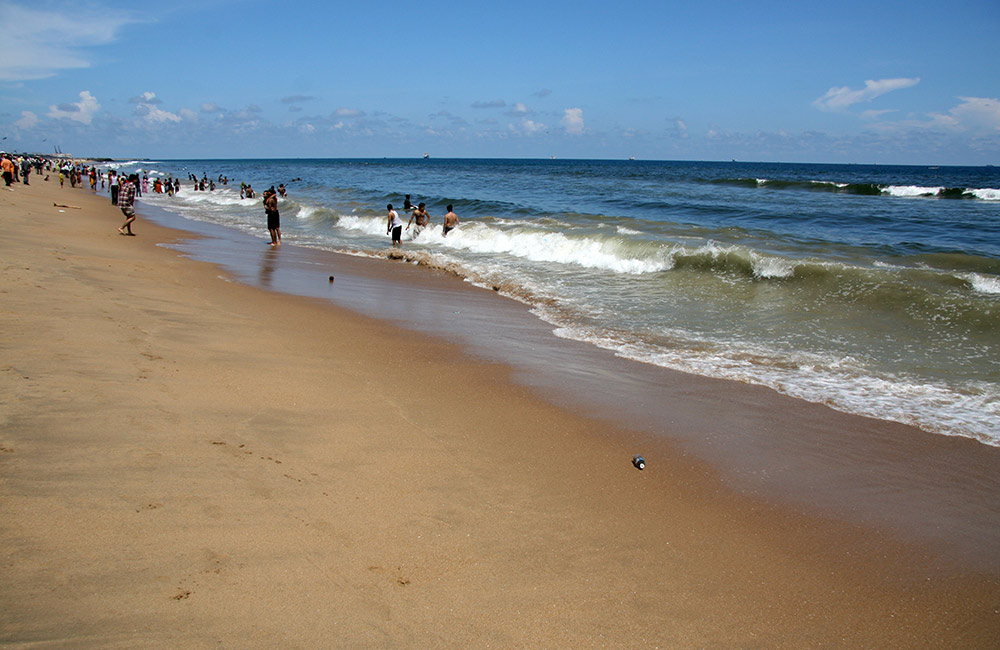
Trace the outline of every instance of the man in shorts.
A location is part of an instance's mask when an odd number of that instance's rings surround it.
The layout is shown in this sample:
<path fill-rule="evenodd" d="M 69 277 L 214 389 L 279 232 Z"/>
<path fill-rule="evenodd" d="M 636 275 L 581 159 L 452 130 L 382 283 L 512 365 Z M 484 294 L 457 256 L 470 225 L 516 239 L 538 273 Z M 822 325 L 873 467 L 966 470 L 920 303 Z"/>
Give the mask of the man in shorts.
<path fill-rule="evenodd" d="M 125 221 L 118 230 L 122 235 L 135 236 L 131 229 L 131 225 L 136 218 L 134 207 L 134 202 L 136 194 L 136 185 L 138 182 L 138 175 L 132 174 L 122 184 L 119 190 L 117 198 L 117 204 L 125 217 Z"/>
<path fill-rule="evenodd" d="M 459 219 L 453 210 L 453 205 L 447 205 L 447 213 L 444 218 L 443 230 L 442 231 L 442 236 L 445 236 L 458 225 Z"/>
<path fill-rule="evenodd" d="M 279 247 L 281 243 L 280 222 L 280 217 L 278 209 L 278 203 L 277 194 L 272 186 L 263 193 L 263 200 L 267 221 L 267 227 L 271 236 L 271 247 Z"/>
<path fill-rule="evenodd" d="M 387 204 L 387 234 L 392 234 L 392 244 L 395 248 L 401 245 L 401 235 L 403 228 L 401 220 L 398 214 L 393 208 L 392 204 Z"/>
<path fill-rule="evenodd" d="M 425 203 L 421 202 L 418 207 L 414 210 L 405 230 L 409 230 L 411 224 L 416 221 L 413 237 L 416 238 L 428 224 L 430 219 L 430 215 L 425 208 Z"/>

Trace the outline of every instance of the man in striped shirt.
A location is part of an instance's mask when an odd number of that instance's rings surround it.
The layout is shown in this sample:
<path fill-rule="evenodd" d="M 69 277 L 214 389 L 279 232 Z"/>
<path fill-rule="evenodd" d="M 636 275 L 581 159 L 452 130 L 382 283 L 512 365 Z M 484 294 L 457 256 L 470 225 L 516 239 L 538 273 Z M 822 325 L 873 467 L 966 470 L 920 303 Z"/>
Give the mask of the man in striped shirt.
<path fill-rule="evenodd" d="M 138 182 L 138 176 L 132 173 L 119 189 L 117 206 L 120 208 L 126 219 L 122 226 L 118 230 L 122 235 L 135 236 L 131 229 L 131 225 L 135 218 L 134 202 L 136 194 L 136 185 Z"/>

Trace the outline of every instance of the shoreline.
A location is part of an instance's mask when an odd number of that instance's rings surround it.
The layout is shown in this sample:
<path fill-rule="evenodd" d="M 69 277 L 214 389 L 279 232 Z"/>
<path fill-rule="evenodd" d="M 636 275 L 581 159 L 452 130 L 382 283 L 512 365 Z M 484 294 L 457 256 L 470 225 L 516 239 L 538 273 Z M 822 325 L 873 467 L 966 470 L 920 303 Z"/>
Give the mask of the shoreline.
<path fill-rule="evenodd" d="M 689 165 L 661 165 L 633 175 L 625 164 L 605 167 L 578 163 L 560 172 L 523 162 L 509 168 L 498 162 L 443 163 L 439 170 L 400 162 L 360 163 L 333 160 L 321 163 L 184 162 L 153 164 L 150 173 L 174 174 L 210 168 L 268 186 L 267 178 L 311 177 L 281 203 L 291 241 L 327 250 L 385 257 L 384 220 L 372 208 L 396 199 L 391 190 L 409 176 L 438 210 L 451 185 L 463 195 L 486 198 L 458 205 L 470 220 L 457 240 L 443 240 L 439 229 L 404 247 L 406 256 L 432 267 L 439 266 L 527 303 L 562 336 L 584 340 L 638 360 L 691 373 L 768 386 L 783 393 L 869 417 L 888 418 L 942 434 L 963 435 L 999 446 L 994 424 L 1000 389 L 991 359 L 998 342 L 990 327 L 995 279 L 977 252 L 996 252 L 988 223 L 989 202 L 836 196 L 837 178 L 863 187 L 891 181 L 890 176 L 842 176 L 833 167 L 818 175 L 825 190 L 818 193 L 807 169 L 788 165 L 771 171 L 776 191 L 728 177 L 741 175 Z M 260 226 L 254 200 L 237 200 L 233 188 L 206 194 L 184 190 L 177 199 L 147 194 L 147 201 L 195 220 L 206 220 L 254 236 Z M 967 246 L 971 255 L 923 259 L 907 254 L 908 245 L 894 246 L 889 222 L 916 223 L 924 219 L 957 227 L 908 232 L 903 239 L 935 242 L 953 235 L 955 247 Z M 568 180 L 580 173 L 599 181 L 621 177 L 624 206 L 596 205 L 577 214 L 572 206 L 590 203 L 587 185 Z M 633 183 L 658 177 L 677 184 L 675 197 L 661 196 L 673 217 L 659 216 L 649 203 L 628 204 Z M 775 217 L 757 225 L 772 234 L 761 239 L 725 229 L 726 203 L 740 204 L 739 221 L 750 220 L 773 209 Z M 537 171 L 511 186 L 513 203 L 495 202 L 490 177 Z M 863 210 L 854 217 L 797 219 L 802 209 L 838 212 L 856 201 Z M 843 246 L 860 237 L 886 242 L 879 248 Z M 956 175 L 947 185 L 980 187 L 974 176 Z M 917 176 L 897 181 L 912 189 L 928 180 Z M 542 188 L 552 179 L 567 186 L 547 194 Z M 867 212 L 883 208 L 893 216 L 886 222 Z M 550 223 L 538 215 L 552 213 L 566 217 Z M 709 229 L 689 232 L 691 219 Z M 793 235 L 800 227 L 812 234 L 800 240 Z M 692 209 L 703 200 L 718 209 Z M 814 236 L 834 248 L 810 244 Z M 874 311 L 854 309 L 868 300 Z M 845 231 L 829 228 L 842 218 Z"/>
<path fill-rule="evenodd" d="M 143 206 L 154 222 L 198 236 L 171 246 L 196 260 L 217 264 L 242 283 L 287 294 L 323 300 L 412 332 L 407 336 L 430 337 L 460 345 L 470 356 L 511 367 L 513 379 L 560 407 L 620 427 L 646 432 L 653 442 L 665 441 L 711 465 L 728 487 L 809 514 L 874 527 L 929 546 L 958 563 L 989 570 L 1000 570 L 1000 536 L 1000 519 L 992 495 L 1000 492 L 1000 449 L 975 440 L 927 432 L 905 424 L 852 414 L 781 394 L 766 387 L 684 373 L 623 358 L 585 342 L 562 339 L 525 304 L 471 284 L 448 272 L 390 259 L 362 257 L 285 243 L 280 251 L 260 252 L 262 240 L 215 225 L 192 221 L 154 206 Z"/>
<path fill-rule="evenodd" d="M 11 234 L 5 241 L 5 351 L 0 495 L 8 506 L 0 542 L 9 578 L 0 595 L 6 618 L 0 638 L 12 647 L 69 638 L 82 647 L 209 645 L 224 639 L 244 647 L 348 645 L 689 647 L 714 646 L 809 647 L 834 644 L 892 647 L 986 647 L 997 638 L 1000 581 L 996 566 L 975 570 L 885 530 L 804 513 L 727 486 L 722 472 L 677 433 L 725 409 L 763 409 L 755 428 L 796 430 L 803 408 L 780 410 L 788 402 L 714 381 L 674 386 L 673 438 L 579 414 L 544 399 L 560 389 L 526 383 L 516 367 L 477 357 L 456 341 L 420 337 L 315 297 L 307 299 L 220 280 L 218 267 L 183 258 L 172 248 L 198 247 L 188 234 L 151 225 L 140 209 L 135 239 L 117 236 L 120 213 L 103 198 L 38 182 L 3 196 L 0 210 Z M 641 473 L 628 462 L 635 450 L 655 449 L 654 461 Z M 928 443 L 949 456 L 968 446 Z M 57 213 L 52 200 L 84 208 Z"/>

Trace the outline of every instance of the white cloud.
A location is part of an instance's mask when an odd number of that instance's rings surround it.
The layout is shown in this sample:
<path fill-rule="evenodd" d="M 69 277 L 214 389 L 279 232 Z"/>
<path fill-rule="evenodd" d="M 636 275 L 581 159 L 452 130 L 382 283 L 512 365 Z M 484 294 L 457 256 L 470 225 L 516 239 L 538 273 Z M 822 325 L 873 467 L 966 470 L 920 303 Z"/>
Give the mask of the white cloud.
<path fill-rule="evenodd" d="M 140 95 L 129 100 L 134 104 L 139 104 L 135 108 L 135 115 L 148 124 L 163 124 L 170 122 L 175 124 L 182 121 L 185 117 L 156 107 L 164 102 L 153 92 L 146 91 Z M 189 119 L 195 119 L 194 111 L 186 109 L 181 109 L 187 112 L 183 114 Z"/>
<path fill-rule="evenodd" d="M 874 125 L 882 132 L 899 134 L 907 132 L 926 133 L 933 130 L 979 136 L 995 137 L 1000 131 L 1000 100 L 993 98 L 971 97 L 959 97 L 960 103 L 946 112 L 932 112 L 920 117 L 913 116 L 899 121 L 879 120 Z M 882 112 L 870 111 L 862 114 L 863 117 L 879 117 Z"/>
<path fill-rule="evenodd" d="M 523 118 L 517 125 L 510 124 L 508 128 L 513 132 L 523 135 L 533 135 L 542 131 L 548 127 L 545 124 L 536 122 L 527 118 Z"/>
<path fill-rule="evenodd" d="M 79 92 L 80 102 L 57 105 L 52 105 L 47 116 L 54 119 L 68 119 L 89 125 L 92 121 L 94 114 L 100 109 L 100 105 L 95 97 L 88 91 Z"/>
<path fill-rule="evenodd" d="M 931 114 L 932 118 L 939 119 L 944 123 L 948 123 L 959 128 L 975 131 L 1000 131 L 1000 101 L 995 98 L 959 97 L 962 103 L 950 110 L 949 115 Z"/>
<path fill-rule="evenodd" d="M 135 114 L 147 123 L 151 124 L 176 123 L 180 122 L 182 119 L 179 115 L 163 110 L 148 104 L 141 104 L 136 107 Z"/>
<path fill-rule="evenodd" d="M 29 129 L 36 125 L 39 121 L 39 119 L 32 111 L 22 111 L 20 119 L 14 122 L 14 126 L 21 129 Z"/>
<path fill-rule="evenodd" d="M 823 111 L 842 111 L 859 102 L 870 101 L 877 97 L 892 91 L 911 87 L 919 83 L 920 78 L 895 78 L 895 79 L 871 80 L 865 80 L 865 88 L 853 90 L 848 87 L 831 87 L 826 94 L 814 101 L 813 105 Z"/>
<path fill-rule="evenodd" d="M 147 91 L 138 96 L 131 98 L 129 101 L 137 104 L 134 114 L 148 124 L 178 123 L 182 121 L 182 116 L 161 109 L 156 107 L 163 102 L 153 92 Z"/>
<path fill-rule="evenodd" d="M 580 108 L 567 108 L 561 121 L 567 133 L 574 135 L 582 134 L 584 130 L 584 125 L 583 110 Z"/>
<path fill-rule="evenodd" d="M 202 113 L 206 113 L 221 112 L 222 110 L 216 103 L 212 102 L 206 102 L 201 104 L 200 110 Z"/>
<path fill-rule="evenodd" d="M 150 104 L 154 105 L 163 103 L 153 92 L 147 91 L 136 97 L 130 98 L 129 103 L 145 104 Z"/>
<path fill-rule="evenodd" d="M 516 102 L 506 114 L 510 116 L 518 116 L 527 115 L 531 113 L 531 111 L 525 104 L 521 102 Z"/>
<path fill-rule="evenodd" d="M 364 116 L 364 112 L 360 110 L 346 107 L 341 107 L 336 110 L 334 114 L 337 117 L 346 117 L 351 118 L 356 117 L 360 117 Z"/>
<path fill-rule="evenodd" d="M 125 25 L 137 21 L 129 16 L 127 12 L 116 8 L 112 10 L 88 4 L 68 3 L 63 11 L 51 11 L 17 6 L 9 2 L 0 2 L 0 41 L 4 47 L 4 53 L 0 60 L 0 81 L 22 81 L 51 77 L 63 70 L 86 68 L 91 65 L 84 48 L 107 44 L 114 40 L 119 29 Z"/>
<path fill-rule="evenodd" d="M 883 110 L 871 110 L 863 111 L 860 115 L 862 119 L 869 120 L 875 120 L 886 114 L 896 112 L 896 109 L 887 109 Z"/>

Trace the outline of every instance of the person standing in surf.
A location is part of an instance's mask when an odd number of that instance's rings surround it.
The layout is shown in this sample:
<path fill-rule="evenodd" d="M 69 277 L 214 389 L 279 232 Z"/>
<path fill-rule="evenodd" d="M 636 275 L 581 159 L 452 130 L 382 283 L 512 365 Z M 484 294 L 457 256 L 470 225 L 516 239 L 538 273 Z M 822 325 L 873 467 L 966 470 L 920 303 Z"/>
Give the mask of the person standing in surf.
<path fill-rule="evenodd" d="M 401 220 L 398 214 L 393 208 L 392 204 L 387 204 L 387 219 L 387 234 L 392 234 L 392 243 L 395 248 L 401 245 L 401 235 L 403 227 Z"/>
<path fill-rule="evenodd" d="M 277 247 L 281 245 L 280 218 L 278 207 L 277 194 L 272 187 L 264 192 L 263 199 L 267 221 L 267 227 L 271 236 L 271 247 Z"/>
<path fill-rule="evenodd" d="M 413 238 L 415 239 L 429 223 L 430 217 L 429 213 L 425 210 L 425 203 L 421 202 L 418 207 L 414 210 L 405 230 L 409 230 L 411 224 L 416 221 L 413 233 Z"/>
<path fill-rule="evenodd" d="M 443 238 L 445 236 L 458 225 L 459 219 L 453 210 L 453 206 L 449 204 L 447 207 L 447 213 L 444 218 L 442 233 Z"/>

